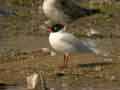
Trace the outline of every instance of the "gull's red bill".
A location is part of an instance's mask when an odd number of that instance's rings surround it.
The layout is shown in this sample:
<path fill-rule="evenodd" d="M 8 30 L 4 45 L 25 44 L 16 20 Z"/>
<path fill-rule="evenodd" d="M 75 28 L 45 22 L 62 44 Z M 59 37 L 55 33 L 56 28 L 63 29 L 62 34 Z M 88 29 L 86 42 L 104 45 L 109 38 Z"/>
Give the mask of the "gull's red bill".
<path fill-rule="evenodd" d="M 52 32 L 52 30 L 49 26 L 48 31 L 48 32 Z"/>

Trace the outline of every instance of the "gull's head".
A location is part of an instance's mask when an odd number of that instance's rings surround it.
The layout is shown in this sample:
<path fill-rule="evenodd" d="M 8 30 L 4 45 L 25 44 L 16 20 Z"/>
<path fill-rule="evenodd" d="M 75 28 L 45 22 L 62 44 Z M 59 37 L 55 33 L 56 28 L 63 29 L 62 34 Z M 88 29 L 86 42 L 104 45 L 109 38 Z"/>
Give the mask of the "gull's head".
<path fill-rule="evenodd" d="M 65 29 L 64 25 L 60 24 L 56 24 L 52 25 L 50 28 L 49 26 L 48 32 L 58 32 Z"/>

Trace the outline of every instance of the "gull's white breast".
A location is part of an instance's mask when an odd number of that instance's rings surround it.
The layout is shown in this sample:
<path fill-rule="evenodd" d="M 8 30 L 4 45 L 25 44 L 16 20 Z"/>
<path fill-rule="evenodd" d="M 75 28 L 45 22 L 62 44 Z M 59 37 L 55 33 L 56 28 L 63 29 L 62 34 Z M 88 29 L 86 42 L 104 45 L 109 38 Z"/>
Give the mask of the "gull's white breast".
<path fill-rule="evenodd" d="M 79 41 L 76 37 L 69 33 L 63 32 L 65 31 L 59 31 L 61 32 L 51 33 L 50 32 L 49 41 L 53 49 L 55 49 L 57 51 L 67 53 L 72 53 L 80 51 L 81 53 L 81 51 L 85 52 L 88 51 L 92 51 L 88 48 L 90 47 L 85 46 L 81 41 L 80 43 L 80 39 Z"/>
<path fill-rule="evenodd" d="M 50 33 L 49 39 L 50 45 L 51 43 L 52 48 L 59 52 L 65 52 L 66 51 L 67 53 L 67 49 L 71 49 L 73 47 L 69 44 L 68 44 L 61 40 L 64 36 L 65 35 L 60 32 L 55 32 L 57 33 Z"/>

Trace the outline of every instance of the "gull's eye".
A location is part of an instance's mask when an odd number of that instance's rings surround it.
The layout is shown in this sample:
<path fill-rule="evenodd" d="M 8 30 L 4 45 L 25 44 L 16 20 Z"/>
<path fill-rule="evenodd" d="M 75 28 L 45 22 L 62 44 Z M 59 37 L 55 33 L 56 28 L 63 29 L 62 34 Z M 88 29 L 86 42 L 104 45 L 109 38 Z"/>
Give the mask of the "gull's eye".
<path fill-rule="evenodd" d="M 53 28 L 56 30 L 59 28 L 55 27 Z"/>
<path fill-rule="evenodd" d="M 60 24 L 55 24 L 53 27 L 53 32 L 56 32 L 62 29 L 63 27 L 64 29 L 64 26 Z"/>

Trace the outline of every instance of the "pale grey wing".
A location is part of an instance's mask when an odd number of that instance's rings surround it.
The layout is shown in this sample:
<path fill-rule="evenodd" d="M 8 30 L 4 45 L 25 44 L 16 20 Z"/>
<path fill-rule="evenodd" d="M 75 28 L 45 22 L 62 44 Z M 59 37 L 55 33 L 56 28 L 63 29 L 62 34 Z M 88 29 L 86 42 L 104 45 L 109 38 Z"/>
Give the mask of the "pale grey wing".
<path fill-rule="evenodd" d="M 112 43 L 110 39 L 103 39 L 97 38 L 99 39 L 95 38 L 86 38 L 81 41 L 87 46 L 90 47 L 92 51 L 93 51 L 97 54 L 103 56 L 109 56 L 111 54 L 112 48 Z"/>
<path fill-rule="evenodd" d="M 95 13 L 99 13 L 101 11 L 97 9 L 89 9 L 81 7 L 77 4 L 76 4 L 74 0 L 58 0 L 59 5 L 56 5 L 56 7 L 59 7 L 57 8 L 64 12 L 65 15 L 66 13 L 67 17 L 68 15 L 70 19 L 73 20 L 78 19 L 80 17 L 93 14 Z"/>
<path fill-rule="evenodd" d="M 107 38 L 103 39 L 97 38 L 99 39 L 95 38 L 97 39 L 93 38 L 95 39 L 91 39 L 93 43 L 94 42 L 96 44 L 95 49 L 96 47 L 95 52 L 97 54 L 99 54 L 103 56 L 107 56 L 111 55 L 111 54 L 113 47 L 111 39 L 107 39 L 109 38 L 105 39 Z"/>
<path fill-rule="evenodd" d="M 80 40 L 78 39 L 73 35 L 69 33 L 64 33 L 64 36 L 61 38 L 62 42 L 66 43 L 72 46 L 72 47 L 71 51 L 76 52 L 76 51 L 79 52 L 92 52 L 94 51 L 90 48 L 92 47 L 89 47 L 86 43 L 85 44 L 83 40 Z M 66 49 L 66 51 L 67 51 L 67 50 Z"/>
<path fill-rule="evenodd" d="M 63 41 L 72 45 L 74 46 L 72 47 L 75 47 L 78 51 L 83 52 L 91 52 L 91 51 L 99 55 L 105 56 L 109 56 L 112 50 L 111 47 L 112 49 L 112 42 L 111 41 L 107 39 L 108 40 L 100 39 L 95 39 L 87 38 L 83 38 L 80 40 L 78 39 L 74 36 L 72 34 L 66 33 L 67 34 L 63 36 L 65 37 L 62 38 Z"/>

